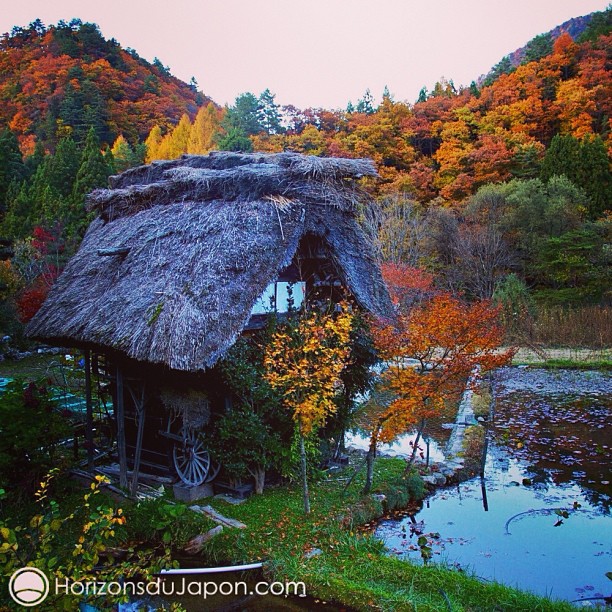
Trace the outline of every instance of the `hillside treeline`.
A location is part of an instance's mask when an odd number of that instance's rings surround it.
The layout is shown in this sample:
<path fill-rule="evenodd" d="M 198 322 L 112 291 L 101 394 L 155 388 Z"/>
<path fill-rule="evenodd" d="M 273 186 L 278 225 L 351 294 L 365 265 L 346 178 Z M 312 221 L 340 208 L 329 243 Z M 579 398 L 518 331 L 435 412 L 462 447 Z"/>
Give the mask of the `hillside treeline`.
<path fill-rule="evenodd" d="M 105 184 L 109 175 L 140 163 L 217 150 L 295 151 L 320 156 L 370 157 L 376 162 L 381 180 L 363 185 L 374 196 L 375 206 L 362 212 L 363 225 L 382 260 L 405 263 L 434 273 L 438 283 L 472 298 L 520 294 L 524 303 L 564 304 L 606 303 L 610 281 L 610 110 L 612 87 L 609 70 L 611 42 L 609 10 L 595 15 L 576 41 L 566 32 L 534 39 L 517 66 L 504 59 L 481 82 L 459 89 L 443 77 L 430 91 L 424 88 L 415 104 L 399 101 L 386 89 L 379 104 L 369 92 L 342 111 L 280 107 L 270 91 L 240 94 L 231 106 L 221 108 L 197 90 L 195 81 L 188 85 L 174 78 L 158 59 L 150 64 L 114 41 L 105 41 L 96 25 L 75 20 L 47 28 L 38 21 L 5 35 L 0 44 L 0 223 L 4 257 L 0 271 L 3 334 L 30 317 L 81 238 L 89 220 L 83 203 L 87 192 Z"/>

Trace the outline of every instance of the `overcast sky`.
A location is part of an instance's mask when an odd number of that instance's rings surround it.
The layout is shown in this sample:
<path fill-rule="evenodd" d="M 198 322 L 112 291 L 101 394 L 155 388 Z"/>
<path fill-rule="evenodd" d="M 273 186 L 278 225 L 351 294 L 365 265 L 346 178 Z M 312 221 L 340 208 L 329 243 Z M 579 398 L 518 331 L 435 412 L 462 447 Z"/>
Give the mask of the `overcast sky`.
<path fill-rule="evenodd" d="M 194 75 L 202 91 L 221 104 L 233 102 L 236 96 L 249 90 L 257 95 L 267 88 L 276 94 L 277 103 L 300 107 L 344 108 L 349 100 L 356 102 L 368 87 L 378 101 L 386 84 L 396 100 L 415 101 L 422 86 L 430 88 L 443 76 L 463 86 L 485 73 L 505 55 L 568 19 L 606 8 L 608 0 L 383 0 L 2 0 L 0 31 L 7 32 L 15 25 L 26 26 L 38 17 L 47 25 L 76 17 L 99 25 L 105 38 L 114 38 L 124 47 L 131 47 L 150 62 L 156 56 L 178 77 L 187 81 Z"/>

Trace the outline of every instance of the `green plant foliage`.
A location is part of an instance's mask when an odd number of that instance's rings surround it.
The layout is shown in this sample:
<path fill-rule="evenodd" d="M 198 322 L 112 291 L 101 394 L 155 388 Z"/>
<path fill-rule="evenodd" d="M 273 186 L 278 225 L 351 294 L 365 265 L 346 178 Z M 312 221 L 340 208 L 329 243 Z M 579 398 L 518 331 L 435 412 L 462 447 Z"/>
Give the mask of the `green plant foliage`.
<path fill-rule="evenodd" d="M 215 523 L 206 517 L 190 510 L 185 504 L 177 503 L 171 503 L 163 499 L 140 501 L 136 504 L 125 509 L 128 519 L 125 530 L 129 540 L 147 542 L 151 545 L 160 542 L 166 545 L 171 545 L 175 549 L 181 549 L 196 535 L 204 533 L 214 527 Z"/>
<path fill-rule="evenodd" d="M 612 6 L 609 5 L 605 11 L 593 13 L 590 21 L 587 27 L 578 38 L 578 42 L 594 41 L 601 36 L 609 34 L 612 29 Z"/>
<path fill-rule="evenodd" d="M 51 399 L 49 390 L 44 382 L 34 382 L 26 383 L 22 380 L 16 380 L 8 384 L 0 399 L 0 483 L 11 496 L 31 495 L 49 469 L 65 464 L 68 460 L 66 448 L 59 443 L 70 435 L 71 428 L 66 418 L 60 414 Z"/>
<path fill-rule="evenodd" d="M 100 486 L 106 482 L 104 477 L 97 476 L 75 509 L 66 510 L 50 495 L 51 480 L 58 475 L 58 470 L 53 470 L 41 482 L 36 493 L 37 511 L 25 524 L 13 524 L 0 519 L 0 573 L 4 583 L 15 570 L 28 566 L 41 569 L 53 585 L 56 578 L 59 582 L 121 582 L 133 580 L 151 580 L 159 570 L 176 565 L 171 561 L 169 546 L 160 551 L 125 549 L 125 560 L 118 561 L 108 554 L 108 547 L 115 541 L 126 520 L 122 509 L 109 506 L 100 501 Z M 92 591 L 74 594 L 68 589 L 57 594 L 52 589 L 49 597 L 37 608 L 44 610 L 75 610 L 82 602 L 90 603 L 100 610 L 116 610 L 116 604 L 128 600 L 128 595 L 107 593 L 99 597 Z M 0 606 L 8 603 L 8 589 L 2 588 L 0 592 Z"/>
<path fill-rule="evenodd" d="M 558 237 L 552 237 L 543 242 L 536 258 L 535 268 L 543 276 L 542 281 L 556 290 L 564 289 L 569 302 L 577 302 L 600 299 L 606 288 L 610 286 L 610 271 L 605 238 L 595 225 L 591 225 L 565 233 Z"/>
<path fill-rule="evenodd" d="M 565 176 L 575 185 L 583 190 L 589 199 L 585 202 L 591 220 L 595 219 L 612 205 L 610 198 L 611 186 L 608 153 L 604 142 L 600 135 L 588 135 L 580 140 L 568 134 L 557 134 L 553 138 L 541 164 L 541 178 L 546 181 L 556 176 Z"/>
<path fill-rule="evenodd" d="M 209 446 L 215 457 L 221 462 L 230 479 L 237 481 L 254 476 L 257 491 L 262 492 L 266 472 L 273 468 L 284 473 L 290 472 L 290 449 L 293 432 L 293 425 L 290 415 L 281 408 L 279 395 L 263 377 L 263 347 L 269 338 L 271 328 L 262 331 L 258 335 L 240 338 L 219 365 L 221 375 L 233 398 L 231 409 L 217 419 L 209 436 Z"/>
<path fill-rule="evenodd" d="M 25 176 L 26 170 L 22 158 L 17 139 L 10 130 L 5 129 L 0 132 L 0 218 L 5 209 L 9 189 L 12 183 L 19 183 L 21 179 Z"/>
<path fill-rule="evenodd" d="M 506 338 L 513 342 L 524 342 L 529 340 L 533 324 L 534 310 L 534 301 L 525 283 L 518 275 L 511 273 L 502 279 L 498 284 L 492 296 L 493 302 L 502 307 L 501 316 L 506 332 Z"/>

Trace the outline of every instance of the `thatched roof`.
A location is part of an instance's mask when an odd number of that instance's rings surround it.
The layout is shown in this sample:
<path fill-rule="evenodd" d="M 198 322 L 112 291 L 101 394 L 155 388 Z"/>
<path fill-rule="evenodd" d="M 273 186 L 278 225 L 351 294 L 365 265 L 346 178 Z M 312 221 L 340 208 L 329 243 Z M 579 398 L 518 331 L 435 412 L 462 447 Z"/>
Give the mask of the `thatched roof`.
<path fill-rule="evenodd" d="M 139 361 L 165 364 L 175 370 L 198 371 L 213 365 L 230 347 L 247 324 L 254 303 L 283 268 L 290 264 L 302 236 L 311 233 L 324 239 L 344 281 L 360 305 L 376 315 L 389 316 L 391 304 L 368 245 L 354 217 L 355 204 L 362 195 L 355 185 L 356 179 L 377 174 L 370 160 L 326 159 L 289 153 L 257 154 L 212 153 L 207 156 L 185 156 L 181 159 L 138 167 L 110 179 L 111 188 L 92 192 L 88 205 L 99 214 L 88 230 L 81 246 L 56 283 L 42 307 L 27 328 L 29 335 L 50 342 L 115 350 Z"/>

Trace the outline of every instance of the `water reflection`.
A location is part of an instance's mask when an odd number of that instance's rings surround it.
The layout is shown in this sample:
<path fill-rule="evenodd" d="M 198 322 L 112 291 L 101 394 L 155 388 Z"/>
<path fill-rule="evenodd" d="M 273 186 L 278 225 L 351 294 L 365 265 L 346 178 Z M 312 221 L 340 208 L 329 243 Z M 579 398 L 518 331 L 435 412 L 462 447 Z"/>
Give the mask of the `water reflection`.
<path fill-rule="evenodd" d="M 421 561 L 418 539 L 424 535 L 433 551 L 433 560 L 523 589 L 568 600 L 609 596 L 609 581 L 605 575 L 612 565 L 612 519 L 610 515 L 609 428 L 612 391 L 609 375 L 589 372 L 565 373 L 506 368 L 499 373 L 495 383 L 496 413 L 485 469 L 485 479 L 475 478 L 454 488 L 442 490 L 425 501 L 423 509 L 409 520 L 382 522 L 377 532 L 394 554 Z"/>

